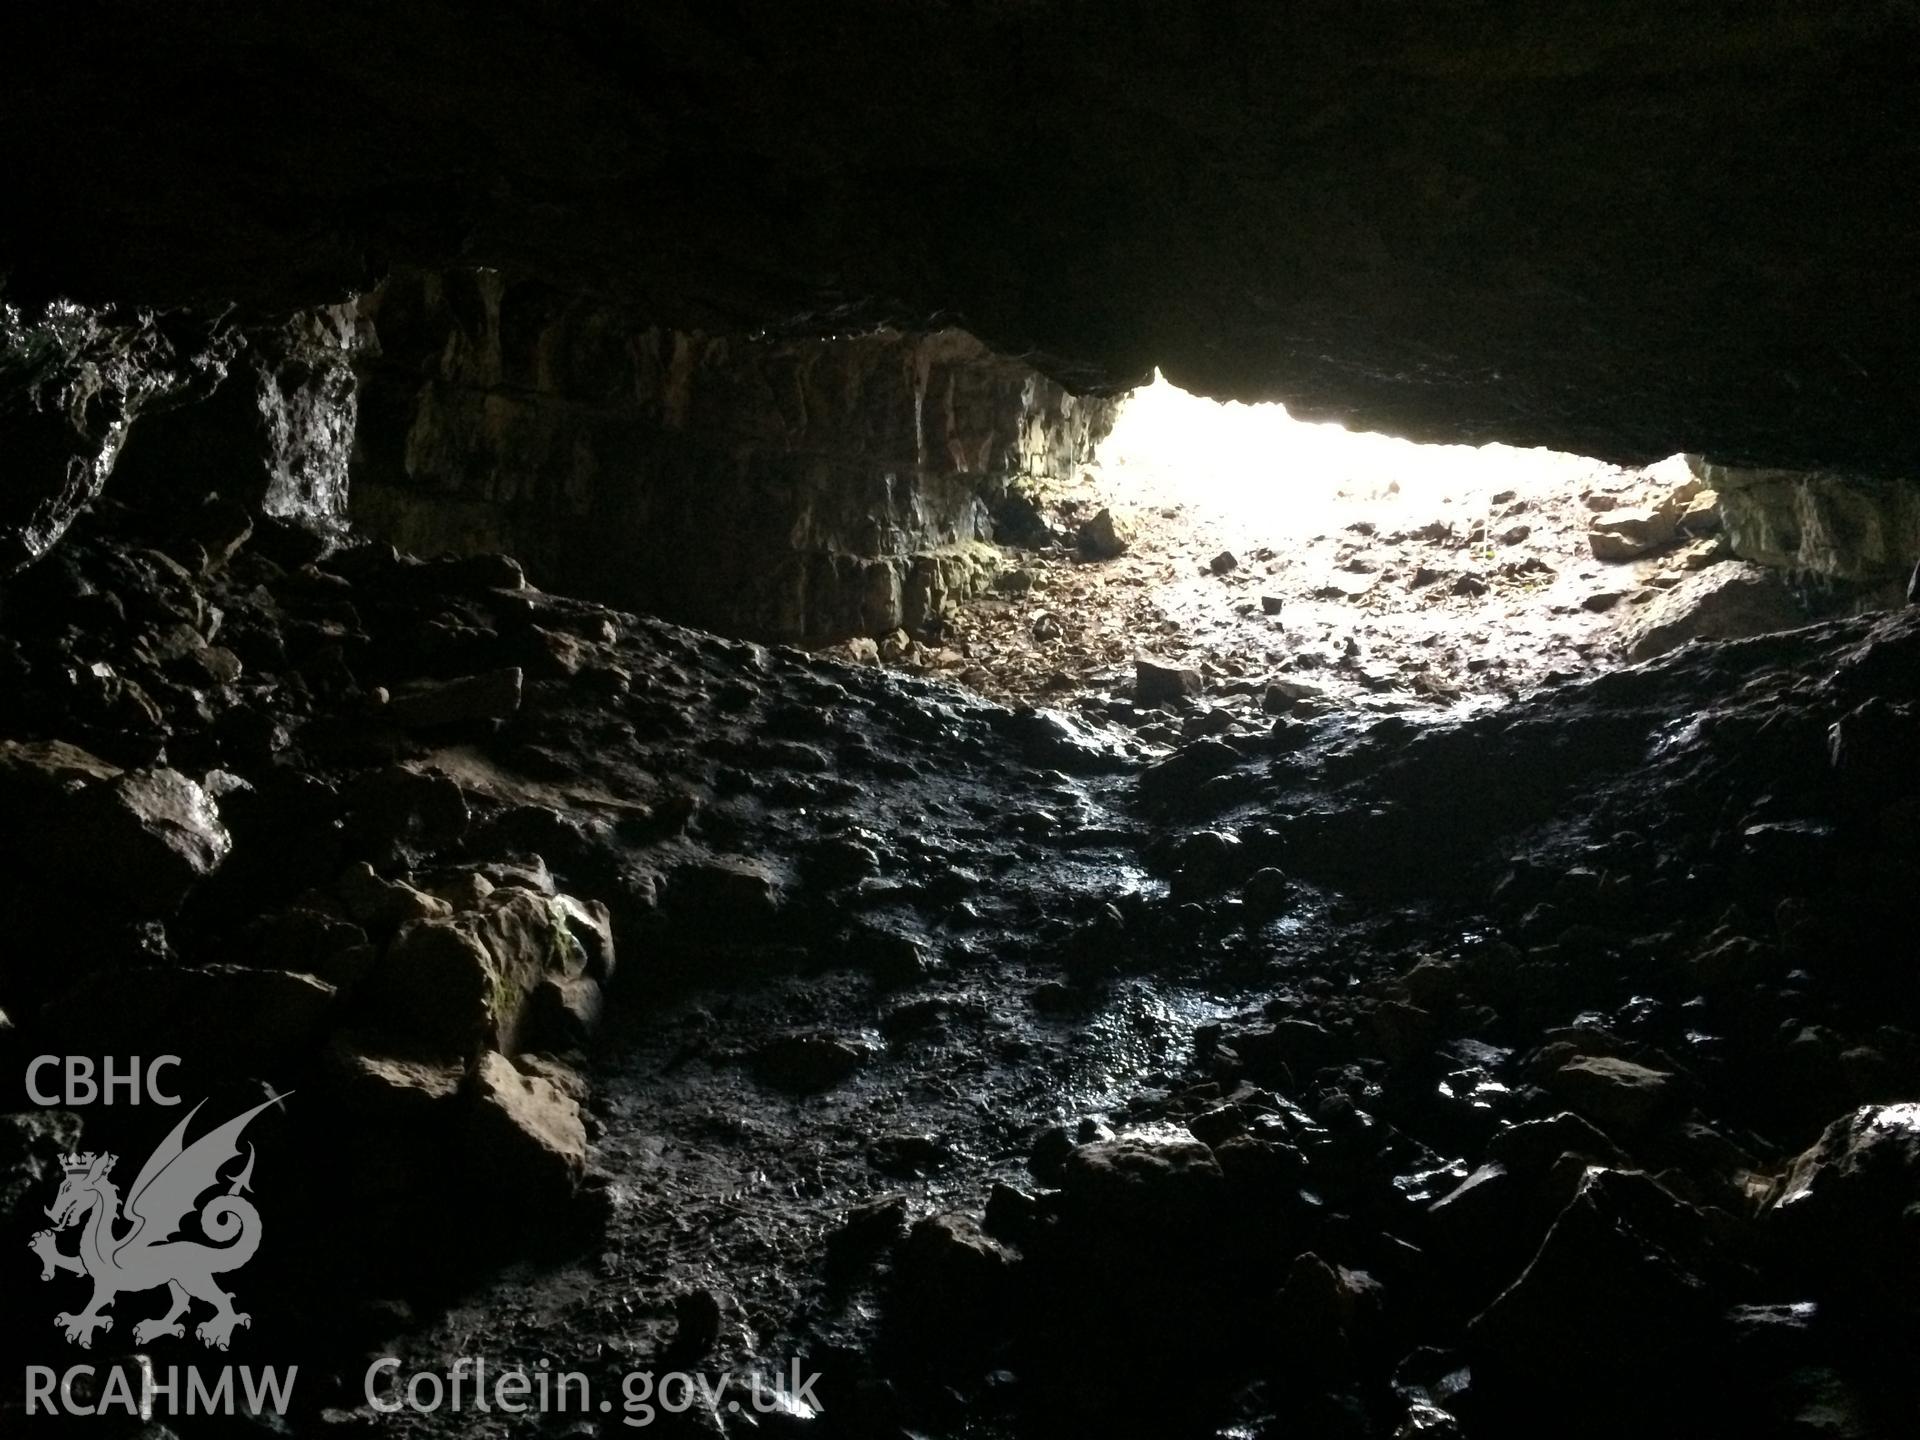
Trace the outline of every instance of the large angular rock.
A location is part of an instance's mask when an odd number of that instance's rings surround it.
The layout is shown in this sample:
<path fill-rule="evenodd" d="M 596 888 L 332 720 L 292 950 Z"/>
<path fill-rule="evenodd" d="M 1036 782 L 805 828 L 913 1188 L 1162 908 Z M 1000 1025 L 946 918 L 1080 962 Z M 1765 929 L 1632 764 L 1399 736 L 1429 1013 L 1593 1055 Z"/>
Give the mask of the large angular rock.
<path fill-rule="evenodd" d="M 23 309 L 10 305 L 0 312 L 0 453 L 7 457 L 7 482 L 0 490 L 0 575 L 8 574 L 45 556 L 105 486 L 140 415 L 214 391 L 243 341 L 220 307 L 206 321 L 142 311 L 122 315 L 110 309 L 90 309 L 62 299 Z"/>
<path fill-rule="evenodd" d="M 1752 564 L 1725 561 L 1688 576 L 1636 612 L 1617 632 L 1616 642 L 1635 662 L 1663 654 L 1692 639 L 1715 640 L 1737 639 L 1806 624 L 1809 617 L 1781 572 Z"/>
<path fill-rule="evenodd" d="M 1804 1254 L 1820 1267 L 1823 1279 L 1849 1290 L 1865 1290 L 1890 1298 L 1910 1310 L 1920 1307 L 1920 1103 L 1865 1106 L 1829 1125 L 1817 1141 L 1796 1159 L 1781 1178 L 1767 1204 L 1764 1219 L 1779 1231 L 1793 1237 Z"/>
<path fill-rule="evenodd" d="M 386 956 L 362 985 L 362 1012 L 369 1027 L 409 1039 L 440 1054 L 467 1055 L 482 1045 L 510 1054 L 519 1046 L 519 1033 L 530 998 L 547 978 L 568 981 L 586 975 L 590 958 L 573 931 L 568 910 L 553 897 L 506 885 L 489 893 L 474 910 L 414 920 L 401 927 Z"/>
<path fill-rule="evenodd" d="M 533 1221 L 542 1207 L 565 1203 L 576 1193 L 586 1167 L 587 1137 L 578 1104 L 548 1079 L 520 1072 L 503 1054 L 489 1050 L 481 1055 L 468 1081 L 469 1112 L 467 1138 L 469 1158 L 481 1181 L 498 1189 L 500 1199 L 526 1202 Z"/>
<path fill-rule="evenodd" d="M 200 784 L 175 770 L 160 767 L 126 772 L 78 747 L 58 741 L 26 743 L 0 741 L 0 794 L 13 832 L 2 842 L 11 862 L 33 874 L 60 877 L 85 873 L 114 907 L 138 914 L 159 914 L 173 910 L 195 884 L 213 873 L 232 850 L 232 838 L 222 823 L 216 802 Z"/>
<path fill-rule="evenodd" d="M 196 882 L 211 874 L 229 854 L 233 841 L 221 822 L 215 801 L 198 783 L 170 768 L 128 772 L 92 794 L 81 832 L 72 837 L 97 873 L 136 910 L 166 911 L 176 906 Z"/>
<path fill-rule="evenodd" d="M 1890 586 L 1905 578 L 1920 550 L 1920 490 L 1904 479 L 1814 471 L 1748 468 L 1708 464 L 1705 476 L 1715 486 L 1728 543 L 1741 558 L 1784 570 L 1808 572 L 1851 583 Z"/>
<path fill-rule="evenodd" d="M 1204 690 L 1204 681 L 1200 672 L 1195 669 L 1149 658 L 1141 658 L 1136 661 L 1134 699 L 1136 704 L 1149 707 L 1173 703 L 1199 695 Z"/>
<path fill-rule="evenodd" d="M 1225 1174 L 1210 1148 L 1196 1140 L 1179 1136 L 1134 1135 L 1077 1146 L 1065 1159 L 1063 1190 L 1068 1214 L 1100 1232 L 1168 1227 L 1175 1231 L 1208 1224 L 1225 1197 Z"/>
<path fill-rule="evenodd" d="M 1602 561 L 1618 563 L 1638 558 L 1671 542 L 1677 533 L 1678 516 L 1655 509 L 1640 510 L 1616 510 L 1597 517 L 1591 522 L 1588 538 L 1594 557 Z"/>
<path fill-rule="evenodd" d="M 993 1319 L 991 1312 L 1009 1298 L 1016 1257 L 1008 1248 L 985 1233 L 976 1219 L 961 1213 L 943 1213 L 922 1218 L 910 1228 L 896 1260 L 896 1282 L 909 1316 L 919 1324 L 936 1326 L 939 1330 L 974 1329 Z"/>
<path fill-rule="evenodd" d="M 781 881 L 767 863 L 741 856 L 716 855 L 687 863 L 674 870 L 668 881 L 666 903 L 671 914 L 699 921 L 724 919 L 732 924 L 765 925 L 776 919 L 782 899 Z"/>
<path fill-rule="evenodd" d="M 1503 1406 L 1524 1409 L 1544 1398 L 1645 1402 L 1664 1382 L 1685 1373 L 1699 1344 L 1712 1335 L 1723 1300 L 1714 1293 L 1718 1268 L 1707 1217 L 1641 1174 L 1589 1167 L 1527 1268 L 1469 1325 L 1468 1340 L 1477 1393 Z"/>
<path fill-rule="evenodd" d="M 1578 1056 L 1559 1068 L 1548 1080 L 1549 1088 L 1564 1101 L 1608 1131 L 1632 1132 L 1645 1126 L 1675 1101 L 1677 1090 L 1672 1074 L 1611 1056 Z"/>
<path fill-rule="evenodd" d="M 364 1037 L 343 1033 L 334 1036 L 327 1050 L 325 1072 L 328 1085 L 357 1123 L 410 1130 L 437 1124 L 464 1084 L 465 1072 L 459 1063 L 403 1054 L 388 1054 Z"/>
<path fill-rule="evenodd" d="M 180 966 L 169 965 L 95 971 L 48 1005 L 43 1017 L 53 1042 L 66 1053 L 129 1055 L 180 1054 L 201 1074 L 283 1077 L 296 1076 L 322 1041 L 333 1020 L 336 989 L 311 975 L 247 965 Z"/>
<path fill-rule="evenodd" d="M 442 682 L 423 682 L 394 695 L 385 712 L 398 724 L 413 729 L 427 729 L 506 718 L 519 710 L 522 698 L 523 672 L 519 667 L 510 667 Z"/>
<path fill-rule="evenodd" d="M 1076 547 L 1081 556 L 1090 560 L 1111 560 L 1125 554 L 1130 546 L 1129 538 L 1117 522 L 1110 509 L 1105 507 L 1081 526 L 1076 536 Z"/>

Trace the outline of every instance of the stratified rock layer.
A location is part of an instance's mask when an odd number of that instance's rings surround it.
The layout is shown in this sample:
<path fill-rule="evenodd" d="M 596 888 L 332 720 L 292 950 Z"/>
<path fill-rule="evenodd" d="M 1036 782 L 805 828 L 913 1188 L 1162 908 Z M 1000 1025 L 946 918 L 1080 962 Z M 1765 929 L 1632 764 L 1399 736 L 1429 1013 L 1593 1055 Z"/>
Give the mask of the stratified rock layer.
<path fill-rule="evenodd" d="M 365 303 L 381 352 L 368 368 L 351 506 L 367 530 L 417 552 L 505 550 L 524 560 L 537 580 L 691 622 L 768 638 L 831 638 L 920 626 L 992 573 L 992 510 L 1015 483 L 1066 474 L 1107 428 L 1110 403 L 1081 399 L 957 330 L 910 336 L 888 331 L 815 343 L 680 333 L 646 325 L 624 312 L 481 271 L 397 278 Z"/>

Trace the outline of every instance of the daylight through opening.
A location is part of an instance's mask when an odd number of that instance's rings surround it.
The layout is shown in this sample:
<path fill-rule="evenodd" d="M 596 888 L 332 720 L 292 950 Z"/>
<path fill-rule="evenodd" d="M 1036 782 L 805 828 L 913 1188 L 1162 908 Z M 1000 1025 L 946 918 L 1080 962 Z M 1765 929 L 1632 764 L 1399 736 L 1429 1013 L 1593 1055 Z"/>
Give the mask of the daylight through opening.
<path fill-rule="evenodd" d="M 1292 418 L 1283 404 L 1218 403 L 1183 391 L 1160 375 L 1124 400 L 1088 464 L 1025 495 L 1041 523 L 1016 541 L 991 592 L 962 607 L 947 629 L 948 665 L 959 659 L 971 684 L 1009 699 L 1074 704 L 1134 721 L 1145 742 L 1168 744 L 1272 716 L 1349 706 L 1378 711 L 1479 706 L 1663 649 L 1687 637 L 1691 601 L 1723 556 L 1716 500 L 1697 464 L 1679 454 L 1644 469 L 1509 444 L 1431 445 Z M 1783 591 L 1779 624 L 1794 619 Z"/>

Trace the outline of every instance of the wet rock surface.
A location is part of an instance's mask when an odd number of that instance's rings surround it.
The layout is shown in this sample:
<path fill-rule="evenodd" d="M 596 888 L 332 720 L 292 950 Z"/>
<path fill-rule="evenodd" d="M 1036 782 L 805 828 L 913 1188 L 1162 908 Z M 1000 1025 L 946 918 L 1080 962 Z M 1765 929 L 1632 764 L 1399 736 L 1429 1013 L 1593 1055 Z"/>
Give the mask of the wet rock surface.
<path fill-rule="evenodd" d="M 0 788 L 54 823 L 123 825 L 143 884 L 109 906 L 37 907 L 48 872 L 8 863 L 19 937 L 0 976 L 9 1047 L 169 1046 L 236 1091 L 296 1090 L 282 1154 L 354 1158 L 267 1181 L 283 1242 L 257 1282 L 260 1337 L 299 1307 L 312 1346 L 444 1368 L 484 1331 L 491 1356 L 619 1376 L 681 1355 L 733 1372 L 798 1356 L 824 1376 L 814 1411 L 781 1422 L 821 1434 L 975 1433 L 1532 1434 L 1548 1410 L 1562 1433 L 1614 1434 L 1683 1416 L 1770 1434 L 1841 1415 L 1862 1434 L 1897 1434 L 1915 1399 L 1904 1367 L 1920 1017 L 1905 955 L 1920 621 L 1893 613 L 1683 650 L 1462 719 L 1420 721 L 1309 710 L 1271 731 L 1195 737 L 1146 765 L 1089 718 L 1010 710 L 931 681 L 718 638 L 538 591 L 501 560 L 414 561 L 377 545 L 278 550 L 270 520 L 211 569 L 187 570 L 139 513 L 105 505 L 3 595 L 0 626 L 23 683 L 6 691 Z M 306 1419 L 377 1433 L 461 1434 L 450 1418 L 377 1416 L 344 1359 L 315 1378 Z M 64 1119 L 24 1117 L 4 1175 L 24 1195 Z M 58 627 L 35 622 L 51 595 L 83 600 Z M 218 642 L 239 670 L 194 661 Z"/>

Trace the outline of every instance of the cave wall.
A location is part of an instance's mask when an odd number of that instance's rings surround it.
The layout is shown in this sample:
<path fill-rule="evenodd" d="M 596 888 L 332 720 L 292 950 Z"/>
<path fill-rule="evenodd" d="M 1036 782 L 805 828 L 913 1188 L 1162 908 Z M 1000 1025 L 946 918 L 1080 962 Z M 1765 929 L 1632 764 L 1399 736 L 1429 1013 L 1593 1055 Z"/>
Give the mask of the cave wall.
<path fill-rule="evenodd" d="M 1094 0 L 733 0 L 253 4 L 206 0 L 189 6 L 13 5 L 3 20 L 8 53 L 32 58 L 0 95 L 0 194 L 33 198 L 0 214 L 0 264 L 10 298 L 151 306 L 240 302 L 268 315 L 340 300 L 400 266 L 486 265 L 621 302 L 680 330 L 830 334 L 882 320 L 917 330 L 950 320 L 1080 388 L 1126 389 L 1157 364 L 1182 387 L 1429 440 L 1538 444 L 1635 463 L 1684 449 L 1731 461 L 1899 474 L 1920 471 L 1910 380 L 1920 366 L 1920 308 L 1912 177 L 1920 167 L 1920 7 L 1911 0 L 1613 0 L 1443 0 L 1439 2 Z"/>
<path fill-rule="evenodd" d="M 1766 565 L 1808 573 L 1860 587 L 1868 598 L 1893 601 L 1920 559 L 1920 485 L 1911 481 L 1826 472 L 1752 468 L 1710 464 L 1703 467 L 1703 479 L 1716 491 L 1729 545 L 1738 556 Z"/>
<path fill-rule="evenodd" d="M 866 333 L 820 341 L 686 333 L 645 324 L 627 312 L 482 270 L 400 275 L 364 299 L 359 318 L 375 339 L 360 355 L 363 383 L 351 483 L 351 516 L 362 530 L 420 554 L 501 550 L 518 557 L 538 583 L 716 629 L 763 638 L 816 640 L 918 627 L 993 572 L 991 511 L 1012 485 L 1069 472 L 1110 425 L 1112 402 L 1080 398 L 959 331 Z"/>

